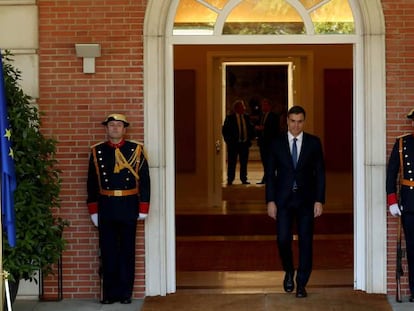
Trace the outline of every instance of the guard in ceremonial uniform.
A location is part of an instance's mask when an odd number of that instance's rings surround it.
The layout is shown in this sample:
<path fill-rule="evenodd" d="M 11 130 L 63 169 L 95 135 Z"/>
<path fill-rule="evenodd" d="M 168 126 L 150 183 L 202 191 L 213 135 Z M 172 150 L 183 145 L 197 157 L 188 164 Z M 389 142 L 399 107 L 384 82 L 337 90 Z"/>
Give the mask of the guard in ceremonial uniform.
<path fill-rule="evenodd" d="M 105 127 L 108 140 L 92 146 L 89 164 L 87 186 L 87 203 L 92 222 L 99 228 L 99 242 L 102 264 L 103 290 L 101 303 L 110 304 L 118 301 L 125 305 L 131 303 L 135 272 L 135 252 L 137 219 L 145 219 L 149 209 L 150 195 L 150 181 L 148 164 L 142 143 L 124 139 L 126 128 L 130 125 L 123 114 L 110 114 L 102 123 Z"/>
<path fill-rule="evenodd" d="M 388 163 L 386 181 L 387 203 L 390 212 L 392 216 L 401 216 L 401 220 L 405 236 L 408 267 L 408 274 L 409 286 L 411 294 L 409 298 L 409 302 L 414 302 L 414 134 L 410 133 L 398 137 L 393 147 Z M 414 122 L 414 109 L 407 114 L 407 118 Z M 399 191 L 396 190 L 399 185 Z M 398 192 L 399 198 L 396 196 Z"/>

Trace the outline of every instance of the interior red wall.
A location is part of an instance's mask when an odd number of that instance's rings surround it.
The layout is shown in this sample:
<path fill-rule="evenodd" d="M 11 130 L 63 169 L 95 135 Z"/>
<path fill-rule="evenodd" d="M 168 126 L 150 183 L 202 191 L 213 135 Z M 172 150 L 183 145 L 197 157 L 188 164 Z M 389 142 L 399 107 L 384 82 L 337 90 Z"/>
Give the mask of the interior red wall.
<path fill-rule="evenodd" d="M 352 171 L 353 164 L 352 139 L 353 118 L 352 114 L 353 100 L 353 69 L 324 69 L 324 98 L 325 114 L 324 118 L 325 122 L 325 137 L 324 142 L 326 169 L 336 171 Z"/>

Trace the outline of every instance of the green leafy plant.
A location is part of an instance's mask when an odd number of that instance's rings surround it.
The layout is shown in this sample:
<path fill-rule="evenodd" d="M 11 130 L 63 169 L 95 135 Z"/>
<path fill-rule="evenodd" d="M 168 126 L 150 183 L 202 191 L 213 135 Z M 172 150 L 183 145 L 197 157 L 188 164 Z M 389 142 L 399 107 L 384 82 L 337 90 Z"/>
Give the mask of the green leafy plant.
<path fill-rule="evenodd" d="M 37 281 L 35 277 L 37 272 L 42 271 L 44 276 L 53 271 L 53 264 L 57 263 L 66 243 L 62 235 L 64 228 L 69 225 L 67 221 L 55 216 L 55 212 L 60 206 L 59 195 L 61 187 L 60 171 L 57 167 L 56 152 L 57 140 L 45 137 L 40 130 L 40 114 L 32 98 L 24 93 L 19 84 L 22 73 L 13 66 L 10 52 L 6 51 L 3 56 L 3 60 L 5 87 L 8 115 L 12 132 L 12 138 L 17 186 L 14 196 L 15 202 L 16 226 L 16 234 L 17 242 L 15 247 L 10 247 L 7 241 L 7 235 L 3 233 L 3 268 L 10 273 L 12 279 L 17 281 L 21 279 Z"/>

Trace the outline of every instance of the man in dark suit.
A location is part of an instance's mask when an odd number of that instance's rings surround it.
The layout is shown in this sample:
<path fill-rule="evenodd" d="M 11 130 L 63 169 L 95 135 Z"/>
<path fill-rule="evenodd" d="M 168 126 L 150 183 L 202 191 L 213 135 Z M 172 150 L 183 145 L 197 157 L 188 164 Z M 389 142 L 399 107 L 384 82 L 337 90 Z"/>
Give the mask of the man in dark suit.
<path fill-rule="evenodd" d="M 409 301 L 414 303 L 414 172 L 413 168 L 414 158 L 414 137 L 412 133 L 408 133 L 397 138 L 390 155 L 387 169 L 386 182 L 387 203 L 391 215 L 395 217 L 401 217 L 402 226 L 404 231 L 406 246 L 408 269 L 408 277 L 410 293 Z M 411 121 L 414 126 L 414 108 L 406 115 Z M 399 201 L 397 194 L 399 192 Z"/>
<path fill-rule="evenodd" d="M 268 216 L 276 220 L 277 232 L 277 243 L 285 275 L 283 284 L 285 292 L 292 292 L 295 286 L 294 279 L 295 268 L 293 262 L 292 242 L 293 238 L 293 224 L 296 220 L 299 246 L 299 262 L 296 275 L 296 297 L 301 298 L 308 296 L 305 287 L 310 277 L 312 266 L 313 250 L 312 252 L 314 218 L 322 215 L 325 198 L 325 167 L 322 146 L 319 138 L 303 131 L 306 113 L 302 107 L 294 106 L 289 109 L 287 116 L 288 131 L 278 136 L 272 143 L 268 160 L 266 187 L 266 199 Z"/>
<path fill-rule="evenodd" d="M 111 304 L 119 300 L 123 304 L 130 304 L 133 292 L 135 272 L 135 251 L 137 219 L 145 219 L 148 213 L 150 198 L 150 185 L 149 166 L 145 156 L 144 147 L 142 143 L 124 139 L 124 135 L 129 124 L 123 114 L 110 114 L 102 123 L 105 127 L 108 140 L 92 145 L 89 163 L 87 186 L 87 204 L 92 222 L 99 229 L 99 243 L 102 261 L 103 295 L 101 304 Z"/>
<path fill-rule="evenodd" d="M 260 116 L 259 123 L 255 128 L 257 133 L 257 139 L 259 147 L 261 161 L 263 166 L 264 174 L 262 180 L 257 184 L 264 184 L 266 179 L 267 156 L 269 153 L 270 147 L 272 140 L 276 138 L 280 131 L 280 125 L 279 116 L 272 110 L 272 106 L 269 100 L 265 98 L 261 102 L 261 112 Z"/>
<path fill-rule="evenodd" d="M 246 107 L 244 101 L 238 98 L 233 104 L 233 113 L 226 116 L 222 129 L 222 133 L 227 146 L 227 184 L 231 186 L 235 178 L 235 174 L 237 159 L 239 156 L 240 168 L 240 179 L 243 184 L 249 184 L 247 177 L 247 167 L 249 155 L 249 149 L 251 146 L 251 140 L 254 136 L 254 128 L 250 121 L 249 117 L 246 113 Z"/>

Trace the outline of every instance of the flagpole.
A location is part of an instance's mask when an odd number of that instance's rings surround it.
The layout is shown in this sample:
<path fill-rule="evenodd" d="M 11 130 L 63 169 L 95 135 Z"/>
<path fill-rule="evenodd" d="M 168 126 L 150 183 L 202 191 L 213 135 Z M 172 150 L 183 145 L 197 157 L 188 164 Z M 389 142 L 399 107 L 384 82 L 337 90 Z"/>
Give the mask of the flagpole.
<path fill-rule="evenodd" d="M 3 217 L 1 212 L 0 215 L 0 239 L 1 243 L 0 244 L 0 275 L 1 279 L 0 286 L 0 311 L 4 311 L 4 297 L 6 297 L 7 307 L 7 311 L 12 311 L 12 310 L 9 285 L 8 280 L 8 272 L 3 270 L 3 234 L 2 223 Z M 2 206 L 1 199 L 1 190 L 0 193 L 0 211 Z M 2 182 L 0 178 L 0 187 Z"/>
<path fill-rule="evenodd" d="M 0 287 L 0 310 L 3 311 L 4 307 L 4 293 L 3 283 L 4 285 L 3 278 L 3 216 L 2 195 L 2 191 L 0 191 L 0 230 L 0 242 L 1 240 L 0 247 L 0 274 L 1 278 Z M 3 74 L 3 72 L 2 61 L 0 61 L 1 66 L 0 70 L 0 74 L 4 75 Z M 2 189 L 2 177 L 1 175 L 0 182 L 0 189 Z M 2 56 L 0 51 L 0 53 L 0 60 L 2 60 L 1 58 Z M 1 89 L 4 85 L 0 85 Z"/>
<path fill-rule="evenodd" d="M 0 242 L 1 240 L 0 247 L 0 275 L 2 279 L 0 283 L 0 310 L 3 311 L 4 303 L 3 299 L 4 295 L 3 282 L 3 224 L 2 226 L 3 221 L 3 217 L 2 198 L 2 191 L 0 191 L 0 212 L 1 210 L 0 217 Z M 1 66 L 0 70 L 0 74 L 3 75 L 3 68 L 1 50 L 0 52 L 0 62 Z M 2 189 L 2 177 L 1 175 L 0 182 L 0 189 Z M 0 85 L 1 88 L 3 88 L 3 85 Z M 1 80 L 2 82 L 3 80 L 3 76 Z"/>
<path fill-rule="evenodd" d="M 3 311 L 4 307 L 4 294 L 5 292 L 3 286 L 4 283 L 3 280 L 3 238 L 2 213 L 0 213 L 0 242 L 1 240 L 0 247 L 0 274 L 1 278 L 0 287 L 0 294 L 1 292 L 0 299 L 0 310 Z M 2 211 L 2 210 L 1 191 L 0 192 L 0 211 Z M 0 178 L 0 187 L 2 182 Z"/>
<path fill-rule="evenodd" d="M 0 247 L 0 275 L 1 279 L 0 286 L 0 310 L 3 311 L 4 309 L 4 293 L 5 293 L 3 285 L 4 284 L 3 279 L 3 216 L 2 195 L 2 191 L 0 191 L 0 230 L 0 242 L 1 240 Z M 0 74 L 3 75 L 3 70 L 2 59 L 1 50 L 0 52 Z M 2 189 L 2 177 L 4 176 L 1 176 L 0 181 L 0 189 Z M 1 77 L 1 81 L 3 81 L 3 77 Z M 1 88 L 3 88 L 3 85 L 0 85 Z"/>

